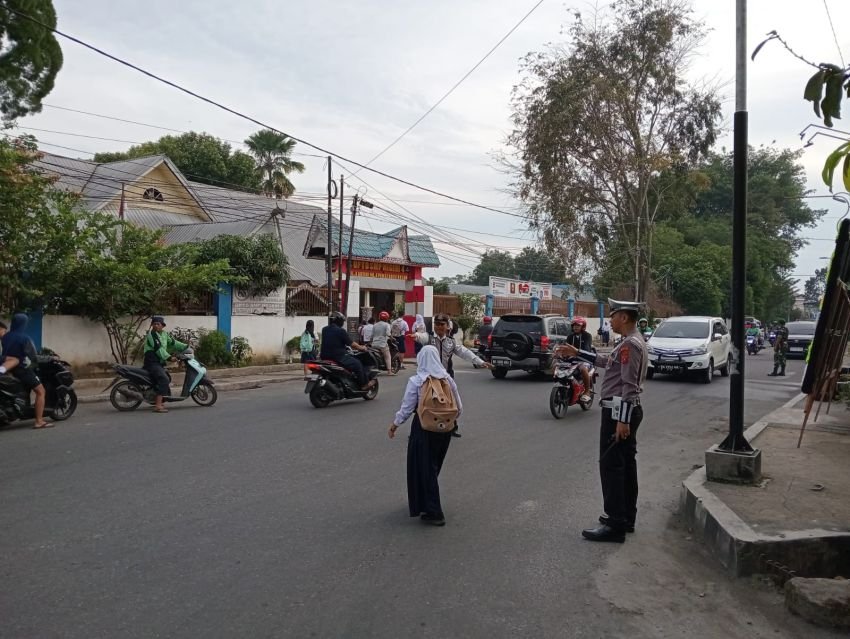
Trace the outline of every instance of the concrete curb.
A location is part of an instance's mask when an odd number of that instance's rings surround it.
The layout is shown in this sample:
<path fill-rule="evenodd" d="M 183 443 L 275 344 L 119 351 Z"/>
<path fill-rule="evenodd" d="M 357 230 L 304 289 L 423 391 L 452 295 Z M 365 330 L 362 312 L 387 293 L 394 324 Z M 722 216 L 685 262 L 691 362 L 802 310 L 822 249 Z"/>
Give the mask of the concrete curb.
<path fill-rule="evenodd" d="M 753 529 L 706 487 L 706 471 L 704 465 L 690 475 L 683 483 L 680 499 L 680 511 L 696 537 L 702 540 L 718 558 L 720 562 L 733 576 L 739 577 L 768 571 L 766 560 L 777 561 L 800 576 L 815 577 L 833 577 L 837 574 L 847 574 L 850 567 L 850 533 L 818 529 L 791 531 L 774 535 L 763 534 Z M 744 432 L 747 440 L 752 442 L 768 425 L 769 421 L 763 418 Z M 781 407 L 789 408 L 799 402 L 806 395 L 800 394 Z"/>
<path fill-rule="evenodd" d="M 219 392 L 228 392 L 249 389 L 254 389 L 261 388 L 267 385 L 297 381 L 304 381 L 303 373 L 296 375 L 281 377 L 269 377 L 250 380 L 226 382 L 217 382 L 213 380 L 215 388 Z M 109 393 L 83 396 L 78 397 L 78 403 L 83 404 L 109 401 Z"/>

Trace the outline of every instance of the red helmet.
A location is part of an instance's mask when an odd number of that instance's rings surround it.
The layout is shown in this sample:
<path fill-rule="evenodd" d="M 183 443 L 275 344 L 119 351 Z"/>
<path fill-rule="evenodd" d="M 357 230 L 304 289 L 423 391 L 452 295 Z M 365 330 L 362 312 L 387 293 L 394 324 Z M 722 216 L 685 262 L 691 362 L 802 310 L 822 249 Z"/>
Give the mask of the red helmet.
<path fill-rule="evenodd" d="M 492 322 L 492 317 L 488 316 L 484 316 L 483 319 L 483 323 L 486 324 L 491 324 Z"/>
<path fill-rule="evenodd" d="M 383 311 L 379 313 L 379 320 L 384 321 L 388 320 L 390 316 L 388 312 L 384 311 Z"/>
<path fill-rule="evenodd" d="M 573 318 L 571 322 L 571 326 L 575 326 L 576 324 L 581 325 L 582 329 L 586 329 L 587 325 L 587 321 L 582 316 L 577 316 Z"/>

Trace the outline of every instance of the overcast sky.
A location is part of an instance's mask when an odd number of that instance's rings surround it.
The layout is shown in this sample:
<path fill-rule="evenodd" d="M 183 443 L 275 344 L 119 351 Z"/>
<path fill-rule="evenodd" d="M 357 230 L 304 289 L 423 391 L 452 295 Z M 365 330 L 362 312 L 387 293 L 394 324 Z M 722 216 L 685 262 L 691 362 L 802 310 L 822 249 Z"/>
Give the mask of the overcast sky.
<path fill-rule="evenodd" d="M 536 4 L 536 0 L 430 0 L 418 3 L 394 0 L 364 0 L 360 2 L 247 0 L 238 3 L 213 0 L 127 2 L 123 0 L 54 0 L 59 18 L 59 28 L 291 134 L 365 163 L 424 113 Z M 594 3 L 546 0 L 504 44 L 431 115 L 372 166 L 386 172 L 465 199 L 514 212 L 518 204 L 503 193 L 506 177 L 494 167 L 493 153 L 499 151 L 510 128 L 509 93 L 519 79 L 519 58 L 550 43 L 562 41 L 561 26 L 570 20 L 572 9 L 591 10 Z M 230 140 L 241 141 L 258 127 L 178 92 L 67 41 L 60 40 L 66 60 L 46 104 L 94 112 L 176 129 L 203 131 Z M 535 241 L 520 219 L 449 203 L 399 183 L 363 172 L 360 176 L 371 185 L 366 197 L 398 208 L 382 199 L 385 194 L 428 221 L 464 229 L 464 248 L 436 245 L 444 261 L 436 276 L 469 272 L 478 261 L 473 253 L 494 245 L 514 250 Z M 802 89 L 811 70 L 772 42 L 749 67 L 750 143 L 801 148 L 800 131 L 815 120 L 809 104 L 801 101 Z M 838 61 L 839 55 L 822 0 L 749 0 L 749 51 L 774 28 L 798 51 L 814 61 Z M 695 80 L 715 80 L 723 85 L 726 129 L 719 145 L 731 148 L 731 117 L 734 105 L 734 0 L 694 0 L 694 13 L 712 29 L 692 72 Z M 47 107 L 42 113 L 19 122 L 23 126 L 133 141 L 153 140 L 168 132 L 101 119 Z M 825 157 L 839 142 L 819 136 L 803 155 L 811 190 L 828 195 L 818 176 Z M 88 151 L 123 150 L 126 144 L 34 131 L 41 141 Z M 306 197 L 324 192 L 323 159 L 300 156 L 308 171 L 292 180 Z M 843 51 L 850 58 L 850 23 L 850 1 L 827 0 Z M 798 255 L 796 274 L 810 275 L 831 251 L 830 241 L 814 241 Z M 810 203 L 830 209 L 821 225 L 805 236 L 830 239 L 846 206 L 823 198 Z M 44 145 L 45 150 L 78 157 L 90 156 Z M 390 223 L 364 219 L 375 230 L 388 230 Z M 299 152 L 316 153 L 299 144 Z"/>

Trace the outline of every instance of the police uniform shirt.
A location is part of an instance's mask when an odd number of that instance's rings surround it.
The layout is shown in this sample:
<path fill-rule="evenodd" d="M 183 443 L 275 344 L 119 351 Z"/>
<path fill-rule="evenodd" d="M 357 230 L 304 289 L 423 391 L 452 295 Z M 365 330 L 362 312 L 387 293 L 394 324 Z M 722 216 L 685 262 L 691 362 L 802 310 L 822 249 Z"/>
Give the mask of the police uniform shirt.
<path fill-rule="evenodd" d="M 441 362 L 446 369 L 450 369 L 452 356 L 456 354 L 463 359 L 479 366 L 485 363 L 483 360 L 453 338 L 448 336 L 442 338 L 435 334 L 431 334 L 428 343 L 436 347 L 440 355 Z"/>
<path fill-rule="evenodd" d="M 606 399 L 613 397 L 620 397 L 624 400 L 633 404 L 639 403 L 639 399 L 646 376 L 648 357 L 645 340 L 636 327 L 611 353 L 608 357 L 601 355 L 596 358 L 597 366 L 606 368 L 601 390 L 601 398 Z"/>

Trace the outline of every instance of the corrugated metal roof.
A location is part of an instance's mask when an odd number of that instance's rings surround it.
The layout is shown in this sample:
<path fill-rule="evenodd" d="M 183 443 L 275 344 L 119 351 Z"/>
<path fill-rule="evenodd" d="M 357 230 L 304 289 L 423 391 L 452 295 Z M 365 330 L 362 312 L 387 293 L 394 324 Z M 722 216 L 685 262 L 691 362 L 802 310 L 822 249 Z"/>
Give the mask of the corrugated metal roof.
<path fill-rule="evenodd" d="M 264 225 L 256 221 L 237 221 L 235 222 L 211 223 L 181 224 L 169 227 L 164 238 L 167 244 L 179 244 L 210 239 L 223 235 L 244 236 L 250 236 Z"/>

